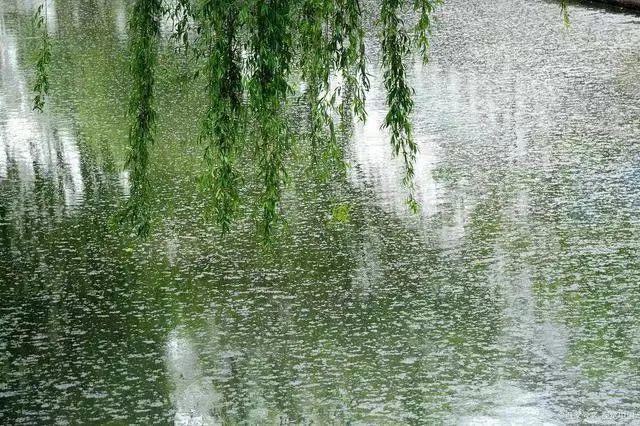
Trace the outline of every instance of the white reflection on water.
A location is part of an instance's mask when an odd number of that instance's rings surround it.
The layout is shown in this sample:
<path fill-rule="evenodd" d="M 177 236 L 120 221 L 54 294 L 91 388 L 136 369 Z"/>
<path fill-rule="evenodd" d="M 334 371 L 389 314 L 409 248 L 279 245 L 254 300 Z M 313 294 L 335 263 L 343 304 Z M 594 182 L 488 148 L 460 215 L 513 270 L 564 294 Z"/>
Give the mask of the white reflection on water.
<path fill-rule="evenodd" d="M 546 406 L 544 401 L 540 394 L 524 390 L 516 384 L 507 382 L 501 382 L 489 389 L 483 390 L 483 394 L 476 397 L 487 398 L 496 403 L 496 406 L 487 410 L 486 414 L 466 415 L 459 418 L 454 424 L 468 426 L 506 426 L 510 425 L 533 426 L 548 426 L 561 424 L 550 408 Z"/>
<path fill-rule="evenodd" d="M 182 426 L 200 426 L 217 424 L 213 414 L 215 406 L 219 403 L 220 397 L 214 389 L 210 378 L 204 376 L 198 355 L 188 335 L 181 329 L 175 329 L 169 334 L 166 346 L 166 359 L 168 375 L 173 385 L 172 400 L 175 410 L 174 424 Z"/>
<path fill-rule="evenodd" d="M 127 20 L 126 7 L 122 0 L 114 0 L 113 3 L 113 8 L 115 16 L 116 33 L 118 37 L 121 41 L 125 41 L 127 38 Z"/>
<path fill-rule="evenodd" d="M 356 122 L 353 141 L 351 145 L 351 159 L 355 165 L 355 171 L 349 175 L 354 185 L 372 188 L 382 206 L 385 210 L 402 214 L 407 211 L 405 202 L 407 195 L 406 191 L 398 191 L 404 175 L 404 170 L 401 158 L 393 158 L 388 132 L 381 128 L 386 113 L 385 98 L 381 73 L 376 72 L 371 75 L 371 89 L 368 94 L 367 119 L 364 123 Z M 435 145 L 427 140 L 427 135 L 423 133 L 415 133 L 415 139 L 420 149 L 416 158 L 415 167 L 416 197 L 425 216 L 430 216 L 436 212 L 439 187 L 433 179 L 432 173 L 437 160 Z"/>
<path fill-rule="evenodd" d="M 45 2 L 42 0 L 2 0 L 1 7 L 10 10 L 13 8 L 26 15 L 32 15 L 42 4 L 43 8 L 42 14 L 47 23 L 47 28 L 50 33 L 55 33 L 58 27 L 58 20 L 56 10 L 56 0 L 48 0 Z"/>
<path fill-rule="evenodd" d="M 118 181 L 122 190 L 124 195 L 127 197 L 130 195 L 131 184 L 130 183 L 130 174 L 129 170 L 121 170 L 118 176 Z"/>
<path fill-rule="evenodd" d="M 84 197 L 84 184 L 81 168 L 81 155 L 73 134 L 58 117 L 51 116 L 46 108 L 44 115 L 32 111 L 32 102 L 33 94 L 27 77 L 19 61 L 17 40 L 15 36 L 5 24 L 4 17 L 0 18 L 0 182 L 7 179 L 11 168 L 15 168 L 23 196 L 33 192 L 37 173 L 46 177 L 52 181 L 57 182 L 64 195 L 64 203 L 67 208 L 81 204 Z"/>

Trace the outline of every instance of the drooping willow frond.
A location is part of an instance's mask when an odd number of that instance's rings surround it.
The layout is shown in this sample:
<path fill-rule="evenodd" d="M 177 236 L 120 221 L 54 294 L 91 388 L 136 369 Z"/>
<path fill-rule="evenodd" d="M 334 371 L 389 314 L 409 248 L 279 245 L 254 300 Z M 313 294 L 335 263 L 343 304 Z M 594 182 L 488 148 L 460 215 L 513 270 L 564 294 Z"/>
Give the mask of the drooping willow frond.
<path fill-rule="evenodd" d="M 334 106 L 331 102 L 329 82 L 331 74 L 334 69 L 332 57 L 334 53 L 331 48 L 332 43 L 328 28 L 325 24 L 329 20 L 333 7 L 333 2 L 326 0 L 304 0 L 299 11 L 300 20 L 298 41 L 299 63 L 302 78 L 306 85 L 306 99 L 309 106 L 310 116 L 310 127 L 309 136 L 311 143 L 311 152 L 314 164 L 321 158 L 333 157 L 332 147 L 337 145 L 337 138 L 331 115 L 331 111 Z M 328 136 L 324 131 L 328 129 Z"/>
<path fill-rule="evenodd" d="M 570 17 L 568 9 L 568 0 L 560 0 L 560 5 L 564 23 L 567 28 L 570 24 Z"/>
<path fill-rule="evenodd" d="M 242 139 L 240 133 L 240 120 L 242 96 L 242 68 L 238 38 L 239 24 L 239 13 L 234 4 L 223 0 L 204 0 L 199 3 L 199 8 L 197 12 L 200 38 L 198 48 L 198 56 L 203 57 L 207 91 L 207 108 L 200 138 L 206 147 L 204 155 L 206 170 L 201 180 L 211 197 L 215 219 L 220 225 L 223 234 L 229 232 L 231 221 L 237 214 L 240 201 L 239 191 L 241 176 L 236 163 L 242 147 Z"/>
<path fill-rule="evenodd" d="M 130 170 L 130 181 L 131 185 L 130 196 L 120 214 L 120 220 L 127 223 L 135 230 L 138 235 L 147 235 L 150 225 L 150 207 L 151 189 L 148 172 L 149 164 L 149 150 L 155 139 L 156 121 L 156 112 L 154 104 L 155 70 L 158 54 L 158 41 L 162 11 L 161 0 L 135 0 L 129 25 L 130 36 L 129 49 L 131 56 L 130 66 L 132 82 L 129 109 L 130 124 L 128 137 L 129 147 L 125 166 Z"/>
<path fill-rule="evenodd" d="M 428 57 L 430 42 L 429 42 L 432 23 L 432 16 L 436 8 L 444 3 L 444 0 L 413 0 L 413 9 L 418 15 L 418 20 L 414 28 L 416 44 L 425 63 L 428 62 Z"/>
<path fill-rule="evenodd" d="M 358 119 L 362 120 L 366 119 L 365 100 L 370 84 L 366 69 L 365 36 L 362 19 L 362 12 L 359 0 L 337 0 L 336 7 L 335 35 L 332 46 L 335 53 L 336 67 L 340 72 L 345 86 L 349 93 L 353 111 Z M 342 108 L 347 107 L 342 104 Z"/>
<path fill-rule="evenodd" d="M 33 105 L 33 109 L 42 112 L 45 104 L 45 99 L 49 92 L 49 82 L 48 71 L 51 58 L 51 43 L 48 32 L 46 11 L 47 9 L 47 0 L 38 7 L 33 17 L 36 30 L 41 31 L 40 40 L 41 44 L 38 49 L 35 66 L 35 81 L 33 89 L 34 93 Z"/>
<path fill-rule="evenodd" d="M 133 0 L 129 22 L 132 89 L 129 109 L 130 129 L 126 167 L 130 170 L 131 192 L 120 217 L 142 235 L 149 231 L 151 190 L 149 178 L 150 148 L 155 138 L 156 111 L 154 105 L 155 72 L 160 34 L 160 20 L 169 17 L 174 23 L 172 36 L 190 55 L 190 66 L 196 66 L 195 78 L 204 78 L 205 99 L 199 139 L 203 147 L 204 171 L 201 181 L 222 232 L 226 233 L 240 210 L 243 174 L 256 170 L 261 189 L 257 204 L 260 214 L 260 233 L 268 241 L 282 219 L 279 208 L 286 183 L 293 144 L 308 141 L 313 165 L 328 170 L 326 176 L 344 175 L 346 160 L 336 129 L 336 122 L 341 119 L 343 123 L 366 118 L 366 96 L 369 86 L 365 45 L 367 17 L 361 0 Z M 407 61 L 414 50 L 427 60 L 434 13 L 444 0 L 378 0 L 380 12 L 377 30 L 380 36 L 383 74 L 388 110 L 382 125 L 389 133 L 393 154 L 401 159 L 405 172 L 403 182 L 409 192 L 408 205 L 417 211 L 414 180 L 417 145 L 414 138 L 411 120 L 414 102 L 407 71 Z M 48 65 L 52 55 L 42 5 L 36 15 L 37 27 L 43 29 L 42 44 L 36 67 L 34 108 L 42 110 L 48 89 Z M 301 77 L 309 112 L 308 138 L 295 138 L 286 117 L 292 90 L 290 83 Z M 559 0 L 565 23 L 569 22 L 567 0 Z M 403 18 L 412 9 L 417 22 L 406 24 Z M 252 152 L 253 165 L 238 164 Z"/>
<path fill-rule="evenodd" d="M 166 8 L 165 13 L 169 15 L 173 22 L 173 32 L 170 37 L 182 44 L 186 52 L 188 52 L 190 47 L 190 41 L 191 21 L 193 17 L 193 6 L 191 0 L 176 0 L 172 7 Z"/>
<path fill-rule="evenodd" d="M 346 170 L 346 164 L 343 148 L 338 142 L 334 117 L 339 116 L 343 122 L 347 122 L 352 113 L 360 120 L 364 120 L 366 115 L 365 106 L 366 93 L 369 88 L 369 78 L 366 70 L 365 37 L 362 20 L 362 12 L 359 0 L 305 0 L 297 13 L 300 24 L 297 29 L 299 34 L 297 47 L 302 78 L 306 85 L 306 96 L 310 111 L 310 135 L 313 163 L 322 172 L 320 176 L 328 178 L 333 170 L 343 174 Z M 331 84 L 339 76 L 340 84 L 333 89 Z"/>
<path fill-rule="evenodd" d="M 288 79 L 290 75 L 293 58 L 291 0 L 254 0 L 251 11 L 252 16 L 249 39 L 250 46 L 249 65 L 251 74 L 248 83 L 249 102 L 258 127 L 257 145 L 255 150 L 258 173 L 263 186 L 263 192 L 260 198 L 261 217 L 260 230 L 264 240 L 269 241 L 273 235 L 274 227 L 281 218 L 278 211 L 284 185 L 287 179 L 286 159 L 290 149 L 291 135 L 285 120 L 284 115 L 287 98 L 291 91 Z"/>
<path fill-rule="evenodd" d="M 405 171 L 404 183 L 409 191 L 408 205 L 412 211 L 416 211 L 418 206 L 414 196 L 414 187 L 415 161 L 418 148 L 413 136 L 412 124 L 410 118 L 414 105 L 412 88 L 408 85 L 405 59 L 410 51 L 410 39 L 404 27 L 404 23 L 400 15 L 400 8 L 403 3 L 399 0 L 382 0 L 382 4 L 380 20 L 382 27 L 382 53 L 383 73 L 388 111 L 383 123 L 383 128 L 389 129 L 392 148 L 394 155 L 401 156 L 404 163 Z"/>

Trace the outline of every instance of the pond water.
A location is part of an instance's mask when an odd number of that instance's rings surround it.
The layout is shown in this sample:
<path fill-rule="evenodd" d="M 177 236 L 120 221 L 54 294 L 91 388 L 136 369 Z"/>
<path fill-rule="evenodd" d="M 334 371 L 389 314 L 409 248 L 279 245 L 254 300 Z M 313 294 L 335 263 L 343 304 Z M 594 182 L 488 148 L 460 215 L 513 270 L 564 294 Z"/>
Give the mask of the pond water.
<path fill-rule="evenodd" d="M 154 229 L 149 239 L 139 243 L 110 220 L 128 190 L 128 176 L 121 168 L 126 138 L 126 0 L 49 0 L 47 18 L 54 41 L 51 96 L 44 115 L 31 112 L 30 59 L 35 44 L 29 21 L 37 0 L 0 0 L 0 424 L 88 423 L 139 424 L 640 424 L 640 16 L 581 5 L 571 6 L 572 27 L 564 30 L 557 3 L 532 0 L 449 0 L 438 14 L 430 64 L 411 61 L 410 71 L 416 92 L 415 130 L 420 149 L 416 178 L 421 212 L 417 216 L 405 211 L 401 169 L 379 127 L 385 110 L 375 43 L 370 41 L 372 82 L 367 124 L 356 124 L 346 151 L 351 164 L 346 181 L 317 184 L 296 168 L 282 208 L 290 226 L 268 254 L 257 242 L 250 209 L 229 237 L 221 238 L 203 213 L 207 201 L 193 183 L 200 170 L 200 149 L 192 143 L 198 131 L 199 89 L 183 78 L 180 56 L 164 53 L 159 77 L 160 137 L 154 151 Z M 350 220 L 342 224 L 331 220 L 331 208 L 348 202 Z"/>

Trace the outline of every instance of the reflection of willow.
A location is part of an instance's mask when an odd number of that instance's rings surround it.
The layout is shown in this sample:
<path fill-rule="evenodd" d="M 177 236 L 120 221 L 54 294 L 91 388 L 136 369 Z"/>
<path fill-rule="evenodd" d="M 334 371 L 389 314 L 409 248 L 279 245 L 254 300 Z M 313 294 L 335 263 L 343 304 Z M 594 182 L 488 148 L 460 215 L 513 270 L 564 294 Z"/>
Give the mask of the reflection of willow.
<path fill-rule="evenodd" d="M 169 404 L 163 365 L 159 360 L 164 344 L 163 302 L 149 295 L 137 279 L 137 267 L 122 248 L 123 235 L 113 235 L 107 224 L 107 213 L 95 214 L 105 207 L 90 202 L 85 211 L 54 221 L 33 219 L 25 220 L 26 228 L 19 228 L 10 212 L 0 205 L 0 304 L 5 322 L 0 332 L 0 342 L 7 344 L 0 353 L 0 368 L 3 372 L 3 382 L 8 389 L 17 393 L 3 397 L 3 420 L 12 423 L 25 418 L 25 412 L 31 413 L 30 421 L 41 423 L 81 418 L 104 422 L 118 418 L 133 422 L 143 419 L 150 424 L 169 422 Z M 1 182 L 0 190 L 6 190 L 6 182 Z"/>
<path fill-rule="evenodd" d="M 472 232 L 459 251 L 442 252 L 432 241 L 424 241 L 376 207 L 363 207 L 358 217 L 368 217 L 368 224 L 354 222 L 337 231 L 330 227 L 314 236 L 292 222 L 291 242 L 280 248 L 280 257 L 266 262 L 246 247 L 221 248 L 224 254 L 221 260 L 212 259 L 199 267 L 206 278 L 181 295 L 179 305 L 189 307 L 188 326 L 203 365 L 203 374 L 212 376 L 218 394 L 223 396 L 215 413 L 230 422 L 240 422 L 261 413 L 271 419 L 285 418 L 295 422 L 317 419 L 320 423 L 341 418 L 345 421 L 382 421 L 386 414 L 370 414 L 371 404 L 378 400 L 390 405 L 406 421 L 431 413 L 434 420 L 445 418 L 453 389 L 449 386 L 459 378 L 468 384 L 491 380 L 501 356 L 492 346 L 500 333 L 501 304 L 488 280 L 488 265 L 481 266 L 499 233 L 499 227 L 484 217 L 474 222 Z M 227 280 L 219 270 L 240 253 L 244 253 L 237 278 Z M 357 264 L 361 249 L 369 251 L 366 262 L 378 272 L 357 277 L 365 269 Z M 498 209 L 500 204 L 493 199 L 479 207 L 479 212 Z M 372 232 L 380 237 L 375 245 L 363 244 Z M 369 280 L 366 297 L 362 296 L 360 282 Z M 417 388 L 405 386 L 407 382 L 422 384 Z M 249 271 L 264 270 L 254 278 Z"/>
<path fill-rule="evenodd" d="M 64 129 L 64 125 L 55 126 L 50 116 L 30 114 L 31 106 L 31 96 L 27 88 L 27 78 L 19 63 L 20 53 L 19 40 L 9 31 L 3 41 L 1 69 L 3 90 L 0 94 L 0 100 L 3 104 L 0 134 L 0 183 L 4 195 L 0 200 L 14 226 L 23 231 L 29 228 L 31 222 L 49 217 L 56 219 L 76 208 L 82 203 L 86 189 L 85 182 L 87 172 L 81 161 L 81 151 L 83 147 L 78 145 L 75 134 Z M 16 25 L 20 29 L 19 20 L 11 20 L 6 21 L 7 28 Z M 3 23 L 2 32 L 7 31 Z"/>
<path fill-rule="evenodd" d="M 640 345 L 640 293 L 638 288 L 640 264 L 638 260 L 638 221 L 637 188 L 634 184 L 634 174 L 637 169 L 625 155 L 612 155 L 608 143 L 585 141 L 582 135 L 569 135 L 552 145 L 553 153 L 543 172 L 531 178 L 530 189 L 533 206 L 531 220 L 540 234 L 538 238 L 547 243 L 543 250 L 536 251 L 531 260 L 535 274 L 535 293 L 542 308 L 553 307 L 556 318 L 575 331 L 569 336 L 566 363 L 579 369 L 582 374 L 570 378 L 575 390 L 585 402 L 590 400 L 593 387 L 604 390 L 629 388 L 629 372 L 638 370 L 637 352 Z M 611 412 L 631 410 L 628 405 L 616 403 Z"/>
<path fill-rule="evenodd" d="M 320 213 L 324 204 L 332 201 L 331 185 L 306 185 L 286 202 L 301 207 L 289 225 L 291 234 L 284 245 L 276 244 L 278 256 L 263 260 L 258 247 L 249 242 L 250 236 L 211 242 L 218 256 L 206 255 L 209 246 L 202 223 L 183 222 L 187 209 L 175 218 L 179 236 L 187 231 L 189 239 L 178 240 L 180 257 L 173 265 L 197 265 L 190 275 L 207 277 L 177 297 L 176 306 L 187 306 L 194 312 L 185 318 L 204 366 L 203 374 L 212 376 L 221 399 L 216 415 L 236 421 L 260 411 L 293 419 L 316 417 L 326 419 L 339 414 L 345 418 L 364 418 L 365 413 L 357 406 L 368 401 L 364 389 L 384 383 L 392 384 L 381 396 L 402 395 L 406 416 L 418 416 L 423 405 L 431 406 L 436 413 L 443 413 L 451 393 L 447 383 L 462 375 L 467 381 L 490 379 L 494 366 L 503 360 L 495 349 L 488 349 L 501 333 L 500 314 L 503 304 L 489 281 L 490 259 L 502 231 L 500 213 L 511 198 L 498 190 L 478 201 L 463 239 L 454 247 L 444 251 L 439 247 L 439 221 L 428 222 L 424 237 L 417 236 L 402 221 L 387 214 L 367 199 L 369 194 L 343 188 L 356 210 L 353 222 L 335 227 Z M 421 389 L 405 390 L 407 373 L 417 382 L 427 383 Z M 210 329 L 211 320 L 220 337 L 202 337 L 201 330 Z M 208 320 L 208 306 L 216 306 L 214 316 Z M 266 271 L 254 277 L 246 274 L 256 270 Z M 188 191 L 186 187 L 172 189 L 177 193 Z M 366 244 L 376 234 L 375 244 Z M 382 353 L 371 353 L 372 346 Z M 391 379 L 380 372 L 388 371 Z"/>
<path fill-rule="evenodd" d="M 239 209 L 241 197 L 242 174 L 256 173 L 261 185 L 255 208 L 259 211 L 264 236 L 268 238 L 280 218 L 279 207 L 288 176 L 292 148 L 298 140 L 283 118 L 289 102 L 287 97 L 292 91 L 288 78 L 299 69 L 308 90 L 311 115 L 310 141 L 324 143 L 325 155 L 312 158 L 327 158 L 330 162 L 343 155 L 336 141 L 333 120 L 336 112 L 348 118 L 350 110 L 357 117 L 364 117 L 364 99 L 369 83 L 365 67 L 364 34 L 371 30 L 363 22 L 367 14 L 357 1 L 304 2 L 299 5 L 289 1 L 222 2 L 210 0 L 196 6 L 187 1 L 140 0 L 135 6 L 131 22 L 130 46 L 133 76 L 130 143 L 127 163 L 131 171 L 131 196 L 127 201 L 124 215 L 142 234 L 150 228 L 150 146 L 155 138 L 155 82 L 158 78 L 157 63 L 164 5 L 177 23 L 175 36 L 196 54 L 196 64 L 208 87 L 209 107 L 203 125 L 205 148 L 206 177 L 203 181 L 224 233 Z M 417 148 L 409 118 L 413 108 L 412 92 L 407 83 L 406 57 L 413 48 L 426 55 L 431 16 L 439 1 L 417 1 L 383 0 L 381 11 L 381 53 L 387 110 L 381 124 L 388 129 L 394 155 L 401 156 L 411 208 L 416 208 L 413 182 Z M 246 140 L 257 140 L 249 159 L 256 168 L 239 167 L 239 155 Z M 341 75 L 343 82 L 336 93 L 349 100 L 348 104 L 327 92 L 333 75 Z M 235 125 L 240 107 L 249 118 L 247 130 Z M 415 21 L 402 19 L 405 9 L 413 9 Z M 233 106 L 233 99 L 246 99 L 246 105 Z"/>
<path fill-rule="evenodd" d="M 14 158 L 8 155 L 7 175 L 0 178 L 0 190 L 3 194 L 0 201 L 12 222 L 21 229 L 25 230 L 31 221 L 59 220 L 63 216 L 77 208 L 83 202 L 86 186 L 96 184 L 85 179 L 98 179 L 99 170 L 95 171 L 91 175 L 80 160 L 79 152 L 74 152 L 77 148 L 71 145 L 73 141 L 60 141 L 57 132 L 53 132 L 52 144 L 43 144 L 39 148 L 35 143 L 31 143 L 31 152 L 29 156 L 32 163 L 25 162 L 23 158 Z M 22 143 L 28 141 L 18 140 Z"/>
<path fill-rule="evenodd" d="M 18 163 L 12 161 L 9 164 L 7 177 L 0 182 L 0 205 L 5 213 L 5 219 L 22 232 L 27 232 L 32 222 L 40 220 L 47 216 L 60 217 L 59 210 L 56 208 L 64 198 L 63 188 L 47 176 L 42 174 L 41 168 L 36 164 L 32 170 L 33 176 L 32 187 L 25 190 L 25 183 L 20 178 Z"/>

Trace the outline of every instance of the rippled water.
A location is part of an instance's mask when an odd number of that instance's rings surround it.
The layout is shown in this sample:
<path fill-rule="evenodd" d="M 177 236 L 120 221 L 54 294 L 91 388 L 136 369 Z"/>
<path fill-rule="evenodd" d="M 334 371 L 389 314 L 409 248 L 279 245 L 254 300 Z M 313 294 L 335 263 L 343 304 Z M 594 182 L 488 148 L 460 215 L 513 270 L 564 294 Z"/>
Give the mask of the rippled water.
<path fill-rule="evenodd" d="M 348 152 L 352 164 L 347 183 L 317 184 L 296 172 L 284 206 L 290 228 L 270 254 L 256 245 L 252 220 L 242 221 L 231 236 L 223 240 L 202 216 L 204 199 L 194 188 L 200 154 L 191 142 L 197 130 L 198 90 L 180 77 L 178 56 L 165 54 L 160 78 L 162 122 L 154 157 L 157 217 L 152 238 L 139 244 L 109 220 L 128 188 L 128 177 L 121 169 L 126 131 L 125 1 L 48 0 L 49 30 L 55 35 L 52 94 L 46 114 L 31 113 L 30 62 L 34 42 L 28 19 L 37 1 L 0 0 L 0 424 L 77 423 L 276 424 L 408 424 L 640 424 L 640 22 L 639 16 L 574 4 L 571 29 L 564 30 L 556 3 L 531 0 L 449 0 L 439 13 L 429 66 L 412 63 L 411 73 L 416 92 L 415 131 L 421 149 L 416 173 L 422 210 L 418 218 L 405 211 L 401 171 L 379 129 L 384 112 L 384 95 L 375 65 L 377 45 L 371 40 L 373 82 L 367 124 L 355 126 Z M 345 201 L 351 203 L 350 222 L 331 222 L 331 207 Z"/>

